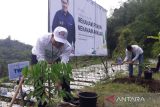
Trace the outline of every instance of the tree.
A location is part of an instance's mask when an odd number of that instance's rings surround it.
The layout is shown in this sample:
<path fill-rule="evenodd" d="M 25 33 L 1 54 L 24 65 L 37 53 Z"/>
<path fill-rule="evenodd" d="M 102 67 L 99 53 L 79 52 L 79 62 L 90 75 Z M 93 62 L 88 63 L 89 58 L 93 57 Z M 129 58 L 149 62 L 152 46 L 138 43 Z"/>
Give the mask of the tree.
<path fill-rule="evenodd" d="M 160 31 L 157 36 L 147 36 L 147 38 L 156 39 L 154 40 L 159 40 L 160 43 Z"/>
<path fill-rule="evenodd" d="M 160 44 L 160 31 L 157 36 L 147 36 L 147 38 L 157 40 L 159 41 L 155 43 L 154 44 L 152 48 L 153 57 L 157 57 L 158 54 L 160 54 L 160 46 L 159 48 Z"/>
<path fill-rule="evenodd" d="M 119 48 L 125 47 L 126 43 L 125 44 L 125 40 L 127 41 L 131 39 L 134 39 L 134 42 L 143 47 L 145 54 L 145 56 L 149 57 L 153 56 L 152 49 L 152 47 L 159 49 L 159 46 L 155 45 L 152 41 L 148 41 L 146 38 L 147 36 L 145 35 L 156 35 L 157 32 L 159 32 L 160 24 L 160 0 L 128 0 L 127 2 L 122 5 L 119 9 L 115 9 L 113 14 L 108 20 L 108 27 L 107 25 L 108 30 L 107 35 L 108 33 L 108 48 L 109 48 L 111 52 L 109 53 L 113 54 L 113 51 L 115 54 L 115 50 Z M 127 38 L 123 38 L 125 37 L 121 35 L 123 35 L 126 28 L 127 28 L 131 31 L 130 36 L 127 36 Z"/>
<path fill-rule="evenodd" d="M 6 76 L 7 74 L 7 64 L 17 62 L 23 61 L 27 60 L 30 61 L 30 58 L 32 46 L 24 44 L 20 42 L 15 40 L 11 40 L 11 37 L 10 36 L 5 39 L 0 39 L 0 65 L 2 66 L 1 70 L 3 67 L 3 73 L 2 71 L 3 76 Z M 1 74 L 0 76 L 2 76 Z"/>

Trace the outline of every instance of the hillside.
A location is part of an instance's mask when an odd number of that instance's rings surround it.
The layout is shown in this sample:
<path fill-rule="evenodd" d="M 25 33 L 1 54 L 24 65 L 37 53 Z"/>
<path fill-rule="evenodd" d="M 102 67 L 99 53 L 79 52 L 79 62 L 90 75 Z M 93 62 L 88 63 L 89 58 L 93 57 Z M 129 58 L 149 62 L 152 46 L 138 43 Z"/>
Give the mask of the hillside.
<path fill-rule="evenodd" d="M 9 36 L 8 38 L 4 39 L 0 39 L 0 74 L 1 76 L 5 74 L 6 74 L 6 72 L 2 72 L 2 71 L 6 71 L 7 67 L 7 64 L 16 62 L 21 61 L 23 61 L 30 60 L 31 50 L 32 46 L 28 45 L 27 45 L 16 40 L 11 40 Z"/>
<path fill-rule="evenodd" d="M 144 50 L 145 57 L 154 58 L 159 54 L 160 50 L 160 42 L 159 42 L 155 40 L 147 39 L 147 36 L 157 36 L 160 31 L 160 0 L 129 0 L 123 4 L 119 9 L 115 9 L 112 16 L 111 17 L 107 19 L 108 24 L 107 25 L 108 46 L 110 53 L 110 55 L 115 56 L 116 54 L 121 55 L 123 55 L 125 49 L 124 49 L 127 45 L 128 44 L 137 44 L 143 48 Z"/>

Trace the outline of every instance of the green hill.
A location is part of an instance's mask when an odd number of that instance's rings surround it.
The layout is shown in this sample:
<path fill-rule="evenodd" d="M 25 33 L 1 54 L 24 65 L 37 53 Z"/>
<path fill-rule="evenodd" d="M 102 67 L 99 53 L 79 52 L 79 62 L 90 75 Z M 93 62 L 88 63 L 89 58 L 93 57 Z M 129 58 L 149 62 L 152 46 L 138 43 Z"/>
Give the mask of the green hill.
<path fill-rule="evenodd" d="M 31 45 L 27 45 L 16 40 L 11 40 L 9 36 L 8 38 L 4 39 L 0 39 L 0 76 L 4 76 L 7 72 L 6 73 L 7 69 L 7 64 L 21 61 L 29 61 L 30 59 L 31 51 L 32 47 Z"/>
<path fill-rule="evenodd" d="M 108 17 L 107 25 L 108 47 L 111 55 L 113 56 L 117 54 L 120 55 L 124 54 L 124 49 L 127 45 L 128 44 L 137 44 L 141 46 L 144 50 L 145 57 L 150 57 L 148 58 L 154 57 L 152 58 L 157 57 L 160 51 L 160 42 L 159 42 L 155 40 L 147 39 L 147 36 L 150 35 L 156 36 L 160 30 L 160 0 L 129 0 L 123 4 L 119 9 L 115 9 L 112 16 L 109 19 Z"/>

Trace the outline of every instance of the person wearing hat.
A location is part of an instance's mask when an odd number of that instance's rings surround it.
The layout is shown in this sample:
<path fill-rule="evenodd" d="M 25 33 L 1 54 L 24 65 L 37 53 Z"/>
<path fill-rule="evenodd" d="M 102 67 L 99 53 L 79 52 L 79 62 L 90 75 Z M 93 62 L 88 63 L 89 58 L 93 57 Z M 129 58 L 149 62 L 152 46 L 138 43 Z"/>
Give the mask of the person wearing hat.
<path fill-rule="evenodd" d="M 67 40 L 68 32 L 66 28 L 58 26 L 59 27 L 56 27 L 53 33 L 49 33 L 39 38 L 38 39 L 35 46 L 32 49 L 32 57 L 31 64 L 35 64 L 40 61 L 44 61 L 45 60 L 49 62 L 49 63 L 52 62 L 56 61 L 59 57 L 61 58 L 61 62 L 66 63 L 69 61 L 69 57 L 71 53 L 72 49 L 72 47 L 68 41 Z"/>
<path fill-rule="evenodd" d="M 68 41 L 67 40 L 68 32 L 66 28 L 58 26 L 59 27 L 56 27 L 53 33 L 49 33 L 39 38 L 38 39 L 35 46 L 32 48 L 31 65 L 37 64 L 38 62 L 46 60 L 49 63 L 54 63 L 60 56 L 61 60 L 61 63 L 68 63 L 70 54 L 71 54 L 72 48 L 72 47 Z M 69 81 L 68 83 L 64 78 L 61 85 L 63 89 L 69 93 L 71 92 Z M 68 97 L 64 97 L 64 101 L 69 101 L 72 99 L 69 96 Z M 42 106 L 41 101 L 38 106 L 39 107 L 43 107 L 44 103 Z"/>
<path fill-rule="evenodd" d="M 73 46 L 74 49 L 75 47 L 75 40 L 76 42 L 75 37 L 75 24 L 73 16 L 72 16 L 68 10 L 69 8 L 69 0 L 61 0 L 62 9 L 61 9 L 56 12 L 52 22 L 52 31 L 54 31 L 54 30 L 57 26 L 61 26 L 66 28 L 68 31 L 68 35 L 67 39 L 69 43 Z M 74 53 L 74 50 L 71 52 Z"/>

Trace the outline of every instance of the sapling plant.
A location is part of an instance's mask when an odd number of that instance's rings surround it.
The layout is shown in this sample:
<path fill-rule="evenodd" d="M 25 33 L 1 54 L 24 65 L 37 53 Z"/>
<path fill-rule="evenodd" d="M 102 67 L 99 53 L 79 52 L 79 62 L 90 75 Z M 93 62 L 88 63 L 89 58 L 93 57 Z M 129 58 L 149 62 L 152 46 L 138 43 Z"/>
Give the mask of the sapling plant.
<path fill-rule="evenodd" d="M 72 76 L 72 69 L 70 64 L 59 63 L 57 64 L 52 64 L 48 65 L 46 61 L 42 61 L 38 63 L 29 67 L 24 68 L 22 72 L 24 77 L 26 78 L 25 81 L 26 84 L 29 84 L 33 86 L 34 88 L 34 90 L 29 93 L 28 98 L 28 99 L 32 99 L 30 98 L 33 97 L 37 99 L 37 102 L 41 101 L 43 103 L 47 101 L 47 106 L 52 106 L 56 104 L 57 102 L 61 100 L 61 98 L 66 96 L 66 94 L 68 94 L 65 90 L 59 89 L 58 85 L 56 84 L 61 84 L 64 78 L 68 82 L 72 80 L 71 78 Z M 60 100 L 57 100 L 58 99 Z"/>

